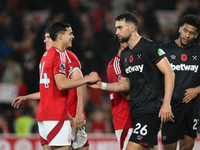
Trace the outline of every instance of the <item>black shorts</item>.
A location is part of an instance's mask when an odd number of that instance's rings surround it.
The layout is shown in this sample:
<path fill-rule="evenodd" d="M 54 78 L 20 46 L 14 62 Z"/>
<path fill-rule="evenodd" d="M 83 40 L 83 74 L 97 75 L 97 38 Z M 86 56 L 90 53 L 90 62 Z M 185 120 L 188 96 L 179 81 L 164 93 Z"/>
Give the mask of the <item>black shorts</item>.
<path fill-rule="evenodd" d="M 175 122 L 174 123 L 170 122 L 167 122 L 163 124 L 161 132 L 162 134 L 162 143 L 165 144 L 170 144 L 176 142 L 181 139 L 183 139 L 184 135 L 191 136 L 189 137 L 196 138 L 197 136 L 197 132 L 198 122 L 199 116 L 198 103 L 194 101 L 192 101 L 186 104 L 184 103 L 176 107 L 172 108 L 173 113 L 175 118 L 174 119 Z"/>
<path fill-rule="evenodd" d="M 158 119 L 158 113 L 142 113 L 144 114 L 137 115 L 137 117 L 132 116 L 133 131 L 131 136 L 129 140 L 129 141 L 140 144 L 140 145 L 153 148 L 154 146 L 158 144 L 157 137 L 158 132 L 160 127 L 161 121 L 159 117 Z"/>

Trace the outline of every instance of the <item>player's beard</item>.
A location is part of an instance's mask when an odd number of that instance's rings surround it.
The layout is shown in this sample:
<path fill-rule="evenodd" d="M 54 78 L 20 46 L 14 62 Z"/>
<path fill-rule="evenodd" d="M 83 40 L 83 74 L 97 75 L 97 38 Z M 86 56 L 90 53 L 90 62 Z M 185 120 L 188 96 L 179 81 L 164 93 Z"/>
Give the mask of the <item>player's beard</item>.
<path fill-rule="evenodd" d="M 186 44 L 185 44 L 181 41 L 183 41 L 183 39 L 180 35 L 180 42 L 182 46 L 187 47 L 191 44 L 192 41 L 191 41 Z"/>
<path fill-rule="evenodd" d="M 124 42 L 128 42 L 128 41 L 130 37 L 130 35 L 127 37 L 123 37 L 120 39 L 119 40 L 120 43 Z"/>

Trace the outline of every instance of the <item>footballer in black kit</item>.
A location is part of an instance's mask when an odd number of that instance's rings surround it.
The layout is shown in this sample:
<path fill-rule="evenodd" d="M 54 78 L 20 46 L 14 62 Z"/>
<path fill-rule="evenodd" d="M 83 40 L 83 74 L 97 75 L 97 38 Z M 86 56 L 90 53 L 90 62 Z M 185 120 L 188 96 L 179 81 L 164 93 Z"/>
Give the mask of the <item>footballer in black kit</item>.
<path fill-rule="evenodd" d="M 170 63 L 171 67 L 175 74 L 175 83 L 171 101 L 171 105 L 174 116 L 174 122 L 167 122 L 163 124 L 162 129 L 162 140 L 165 150 L 175 150 L 177 146 L 177 142 L 181 139 L 180 143 L 181 149 L 192 149 L 194 145 L 197 134 L 197 130 L 199 117 L 198 102 L 200 90 L 200 46 L 193 42 L 198 36 L 200 29 L 200 18 L 197 16 L 188 14 L 181 18 L 181 23 L 179 29 L 180 36 L 176 40 L 165 43 L 160 46 L 166 53 L 166 55 Z"/>
<path fill-rule="evenodd" d="M 182 101 L 184 97 L 185 91 L 186 89 L 190 88 L 194 88 L 200 85 L 200 67 L 199 69 L 200 61 L 200 47 L 199 45 L 195 43 L 191 43 L 191 44 L 188 48 L 184 49 L 183 49 L 176 44 L 174 40 L 169 42 L 161 45 L 161 47 L 166 53 L 166 55 L 175 74 L 175 84 L 171 102 L 172 110 L 174 114 L 175 118 L 174 119 L 175 123 L 169 122 L 163 124 L 162 133 L 162 139 L 164 144 L 175 142 L 178 140 L 183 138 L 183 135 L 187 135 L 191 137 L 196 138 L 197 136 L 197 130 L 199 114 L 198 107 L 198 100 L 199 96 L 195 97 L 194 99 L 187 103 L 183 103 Z M 169 131 L 173 131 L 174 132 L 169 132 Z"/>
<path fill-rule="evenodd" d="M 161 106 L 162 105 L 163 93 L 164 86 L 162 82 L 163 82 L 162 74 L 156 65 L 161 59 L 165 57 L 165 52 L 154 42 L 148 39 L 141 38 L 139 42 L 132 48 L 134 49 L 129 49 L 129 47 L 122 51 L 121 56 L 121 69 L 122 73 L 121 73 L 123 77 L 129 77 L 131 85 L 130 89 L 130 93 L 131 97 L 129 106 L 134 130 L 130 140 L 145 146 L 152 147 L 157 144 L 157 137 L 152 137 L 152 135 L 158 135 L 152 133 L 158 133 L 161 122 L 160 118 L 158 118 L 158 114 Z M 143 141 L 143 143 L 140 143 L 141 138 Z M 148 145 L 147 143 L 151 143 L 153 145 Z M 147 139 L 147 141 L 144 140 Z"/>

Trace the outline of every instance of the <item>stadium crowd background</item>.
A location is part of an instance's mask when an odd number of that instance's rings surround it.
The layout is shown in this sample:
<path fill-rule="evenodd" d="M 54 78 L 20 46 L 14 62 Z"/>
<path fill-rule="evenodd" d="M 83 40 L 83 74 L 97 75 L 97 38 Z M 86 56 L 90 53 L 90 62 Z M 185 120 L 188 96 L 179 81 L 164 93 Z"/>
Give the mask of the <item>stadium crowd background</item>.
<path fill-rule="evenodd" d="M 0 85 L 8 84 L 17 85 L 19 88 L 18 95 L 23 95 L 39 91 L 39 73 L 38 68 L 40 59 L 45 51 L 44 36 L 44 30 L 46 26 L 56 21 L 64 21 L 71 24 L 75 38 L 71 49 L 78 57 L 82 65 L 82 70 L 84 75 L 88 74 L 92 71 L 98 72 L 101 76 L 102 80 L 107 80 L 106 71 L 108 63 L 116 54 L 118 49 L 114 41 L 114 32 L 115 34 L 114 20 L 117 15 L 126 11 L 134 12 L 138 16 L 139 24 L 139 31 L 140 35 L 151 39 L 160 44 L 178 37 L 179 18 L 186 14 L 194 14 L 200 16 L 200 0 L 109 0 L 22 0 L 0 0 Z M 4 134 L 9 133 L 14 133 L 18 135 L 22 134 L 37 133 L 38 131 L 34 120 L 37 107 L 38 101 L 32 101 L 21 106 L 20 109 L 14 109 L 9 102 L 2 101 L 2 93 L 0 87 L 0 133 Z M 114 131 L 112 124 L 112 117 L 109 99 L 109 93 L 99 90 L 94 90 L 89 88 L 87 100 L 85 107 L 87 118 L 87 123 L 86 128 L 88 133 L 113 133 Z M 26 126 L 24 130 L 17 128 L 17 124 L 21 122 Z M 200 39 L 198 36 L 197 41 L 200 45 Z"/>

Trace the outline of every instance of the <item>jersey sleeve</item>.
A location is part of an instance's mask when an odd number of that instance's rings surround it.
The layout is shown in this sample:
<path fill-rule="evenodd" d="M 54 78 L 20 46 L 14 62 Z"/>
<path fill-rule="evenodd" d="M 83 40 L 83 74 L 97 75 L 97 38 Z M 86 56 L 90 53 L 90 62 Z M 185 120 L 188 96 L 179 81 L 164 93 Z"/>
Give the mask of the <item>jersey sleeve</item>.
<path fill-rule="evenodd" d="M 69 64 L 68 62 L 68 70 L 67 70 L 69 74 L 69 78 L 73 73 L 73 72 L 79 69 L 81 70 L 81 66 L 79 61 L 77 57 L 74 53 L 71 52 L 69 55 L 68 60 Z"/>
<path fill-rule="evenodd" d="M 65 65 L 66 60 L 64 56 L 62 57 L 63 56 L 58 53 L 56 53 L 54 58 L 53 65 L 53 74 L 55 75 L 59 73 L 67 75 L 66 74 L 66 63 Z"/>
<path fill-rule="evenodd" d="M 151 44 L 147 46 L 148 49 L 148 53 L 149 57 L 153 63 L 154 61 L 155 65 L 157 63 L 163 58 L 164 58 L 166 54 L 163 49 L 160 48 L 157 44 L 153 43 L 151 43 Z"/>

